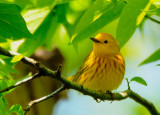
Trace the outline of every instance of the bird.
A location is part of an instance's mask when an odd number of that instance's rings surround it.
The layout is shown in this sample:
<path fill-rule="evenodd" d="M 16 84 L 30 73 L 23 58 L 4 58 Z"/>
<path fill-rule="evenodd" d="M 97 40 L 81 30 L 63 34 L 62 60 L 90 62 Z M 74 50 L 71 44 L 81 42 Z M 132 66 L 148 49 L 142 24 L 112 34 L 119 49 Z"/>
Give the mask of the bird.
<path fill-rule="evenodd" d="M 123 80 L 125 72 L 125 62 L 123 57 L 121 53 L 120 52 L 120 47 L 118 43 L 113 37 L 112 35 L 105 33 L 100 33 L 93 37 L 89 38 L 93 41 L 93 49 L 89 54 L 84 62 L 75 75 L 68 77 L 68 80 L 75 82 L 79 84 L 88 89 L 105 93 L 109 91 L 110 93 L 112 90 L 116 90 L 119 87 Z"/>

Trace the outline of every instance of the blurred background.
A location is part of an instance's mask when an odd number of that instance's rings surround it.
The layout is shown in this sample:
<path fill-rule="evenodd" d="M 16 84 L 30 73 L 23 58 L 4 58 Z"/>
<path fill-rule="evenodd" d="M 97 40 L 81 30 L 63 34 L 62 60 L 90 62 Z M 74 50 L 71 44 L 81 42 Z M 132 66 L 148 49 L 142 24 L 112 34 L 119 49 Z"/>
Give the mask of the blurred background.
<path fill-rule="evenodd" d="M 1 42 L 1 45 L 10 50 L 15 51 L 39 61 L 52 70 L 56 70 L 59 64 L 63 64 L 62 75 L 68 77 L 74 75 L 86 57 L 92 49 L 92 41 L 90 41 L 89 36 L 93 37 L 98 33 L 108 33 L 112 35 L 116 38 L 116 32 L 119 21 L 119 15 L 114 19 L 105 24 L 105 20 L 97 22 L 95 25 L 91 23 L 94 22 L 107 12 L 107 8 L 110 8 L 110 5 L 116 6 L 118 4 L 116 0 L 111 1 L 109 0 L 100 0 L 100 3 L 95 0 L 27 0 L 23 1 L 19 0 L 1 0 L 0 3 L 15 4 L 21 7 L 21 14 L 25 21 L 29 30 L 34 36 L 36 39 L 21 38 L 10 41 Z M 141 77 L 147 82 L 147 86 L 142 85 L 132 81 L 130 84 L 131 89 L 143 97 L 154 103 L 157 109 L 160 111 L 160 95 L 159 89 L 160 73 L 160 67 L 156 65 L 160 63 L 160 61 L 156 61 L 138 66 L 141 63 L 158 49 L 160 48 L 160 41 L 159 36 L 160 24 L 146 18 L 144 18 L 141 24 L 137 28 L 133 35 L 121 49 L 121 52 L 125 58 L 126 68 L 125 78 L 131 79 L 131 78 L 136 76 Z M 98 103 L 91 97 L 85 95 L 73 90 L 68 90 L 50 99 L 36 105 L 28 112 L 28 115 L 98 115 L 96 114 L 103 115 L 107 114 L 110 115 L 118 115 L 116 114 L 125 115 L 149 115 L 147 109 L 129 98 L 121 101 L 112 101 L 114 102 L 106 101 Z M 50 93 L 62 85 L 57 81 L 47 77 L 41 77 L 25 84 L 8 93 L 5 97 L 8 103 L 9 107 L 15 104 L 20 104 L 24 109 L 29 101 L 39 98 Z M 16 62 L 13 66 L 16 72 L 10 71 L 11 75 L 10 82 L 6 81 L 7 85 L 9 85 L 16 81 L 23 79 L 31 74 L 37 72 L 34 69 L 20 62 Z M 155 8 L 159 9 L 160 4 L 159 1 L 155 0 L 151 7 L 150 12 L 145 11 L 155 19 L 160 20 L 159 15 L 159 10 L 152 10 Z M 127 89 L 127 85 L 126 80 L 124 80 L 120 87 L 113 92 L 119 92 Z M 70 43 L 71 39 L 76 41 L 74 43 Z M 84 33 L 83 29 L 90 29 Z M 156 56 L 160 59 L 160 55 Z"/>

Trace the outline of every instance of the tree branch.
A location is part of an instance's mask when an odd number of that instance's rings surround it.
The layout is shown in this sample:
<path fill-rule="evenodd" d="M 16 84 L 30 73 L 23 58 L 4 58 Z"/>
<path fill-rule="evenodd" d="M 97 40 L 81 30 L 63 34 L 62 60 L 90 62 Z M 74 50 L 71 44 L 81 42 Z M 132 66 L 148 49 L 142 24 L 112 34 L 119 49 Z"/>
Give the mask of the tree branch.
<path fill-rule="evenodd" d="M 153 115 L 160 115 L 160 113 L 158 113 L 158 112 L 154 105 L 152 105 L 154 104 L 150 102 L 136 93 L 132 91 L 131 91 L 129 95 L 130 98 L 134 100 L 138 103 L 144 106 L 144 108 L 145 106 L 147 110 Z"/>
<path fill-rule="evenodd" d="M 109 93 L 103 94 L 99 92 L 96 92 L 92 90 L 85 88 L 81 85 L 78 84 L 74 82 L 72 82 L 61 76 L 61 68 L 59 67 L 57 71 L 53 71 L 47 68 L 38 62 L 34 60 L 27 57 L 23 57 L 21 61 L 34 67 L 38 70 L 39 70 L 39 74 L 44 76 L 48 76 L 58 80 L 59 81 L 63 84 L 66 89 L 73 89 L 79 91 L 84 94 L 93 97 L 94 99 L 107 100 L 122 100 L 128 98 L 128 97 L 134 100 L 138 103 L 142 105 L 147 108 L 149 112 L 153 115 L 159 115 L 158 111 L 157 110 L 153 104 L 147 100 L 136 93 L 129 89 L 124 91 L 120 93 L 113 93 L 111 96 Z M 16 54 L 12 52 L 6 50 L 0 47 L 0 55 L 4 55 L 7 56 L 12 57 L 19 54 L 16 53 Z M 42 99 L 39 100 L 43 100 L 44 96 Z M 50 98 L 50 96 L 46 98 Z M 37 102 L 36 100 L 35 103 Z M 32 104 L 31 105 L 32 107 Z"/>
<path fill-rule="evenodd" d="M 34 75 L 24 79 L 24 80 L 19 81 L 17 82 L 13 85 L 6 88 L 2 90 L 0 90 L 0 93 L 2 93 L 10 90 L 14 88 L 27 82 L 33 79 L 41 76 L 38 72 L 37 74 L 34 74 Z"/>
<path fill-rule="evenodd" d="M 64 90 L 65 90 L 64 84 L 63 86 L 58 89 L 50 94 L 35 100 L 29 102 L 28 105 L 24 111 L 24 115 L 26 115 L 28 111 L 29 111 L 32 106 L 36 104 L 46 100 L 50 98 L 63 91 Z"/>
<path fill-rule="evenodd" d="M 38 62 L 32 59 L 27 57 L 24 57 L 20 60 L 23 62 L 35 68 L 37 68 L 39 64 Z M 8 56 L 9 57 L 13 57 L 17 55 L 21 55 L 19 53 L 11 52 L 13 51 L 8 51 L 4 49 L 1 47 L 0 48 L 0 55 Z"/>

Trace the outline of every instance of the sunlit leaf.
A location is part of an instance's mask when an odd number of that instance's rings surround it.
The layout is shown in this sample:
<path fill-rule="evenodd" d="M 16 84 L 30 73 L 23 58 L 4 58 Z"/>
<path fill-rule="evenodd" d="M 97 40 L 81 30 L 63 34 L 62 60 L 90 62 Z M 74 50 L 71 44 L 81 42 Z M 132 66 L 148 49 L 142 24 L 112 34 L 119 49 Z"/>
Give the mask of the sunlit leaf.
<path fill-rule="evenodd" d="M 88 8 L 88 6 L 92 0 L 83 0 L 85 1 L 81 0 L 72 0 L 69 5 L 71 9 L 75 11 L 80 12 Z M 98 0 L 100 1 L 102 0 Z"/>
<path fill-rule="evenodd" d="M 34 33 L 35 31 L 40 25 L 44 20 L 50 11 L 50 8 L 48 7 L 43 7 L 45 8 L 34 9 L 30 9 L 25 12 L 23 12 L 23 16 L 27 24 L 27 26 L 30 31 L 30 32 Z"/>
<path fill-rule="evenodd" d="M 143 19 L 145 15 L 147 10 L 149 9 L 151 4 L 151 0 L 129 0 L 127 4 L 124 8 L 121 14 L 118 26 L 117 28 L 116 37 L 120 45 L 120 47 L 123 47 L 127 41 L 131 38 L 134 33 L 136 29 L 139 25 Z"/>
<path fill-rule="evenodd" d="M 150 16 L 155 15 L 160 16 L 160 4 L 158 5 L 153 3 L 150 7 L 150 8 L 147 12 L 146 10 L 147 14 L 148 15 Z"/>
<path fill-rule="evenodd" d="M 139 77 L 134 77 L 129 81 L 134 81 L 143 85 L 147 86 L 147 84 L 145 80 L 143 78 Z"/>
<path fill-rule="evenodd" d="M 12 60 L 10 61 L 13 63 L 20 61 L 24 56 L 21 54 L 19 55 L 14 56 Z"/>
<path fill-rule="evenodd" d="M 145 64 L 159 60 L 160 60 L 160 49 L 157 50 L 147 58 L 142 62 L 138 65 L 140 66 L 142 65 Z"/>
<path fill-rule="evenodd" d="M 55 15 L 55 11 L 54 13 L 53 10 L 51 10 L 44 20 L 37 29 L 34 33 L 33 35 L 37 38 L 37 40 L 33 40 L 35 39 L 31 40 L 28 39 L 19 47 L 18 52 L 21 53 L 26 53 L 27 56 L 29 56 L 34 53 L 35 50 L 40 46 L 47 40 L 52 39 L 52 35 L 54 35 L 54 31 L 53 28 L 57 28 L 57 26 L 55 26 L 55 21 L 57 21 L 57 19 Z"/>
<path fill-rule="evenodd" d="M 160 64 L 157 64 L 157 66 L 160 66 Z"/>
<path fill-rule="evenodd" d="M 102 7 L 104 4 L 104 0 L 98 0 L 94 2 L 93 5 L 91 5 L 83 15 L 79 21 L 79 22 L 76 27 L 74 33 L 75 34 L 81 31 L 85 28 L 93 21 L 95 13 L 98 9 L 102 8 Z"/>
<path fill-rule="evenodd" d="M 23 115 L 24 114 L 23 111 L 22 107 L 19 105 L 14 105 L 9 109 L 10 113 L 14 113 L 13 112 L 17 114 L 18 115 Z"/>
<path fill-rule="evenodd" d="M 149 12 L 146 12 L 150 15 L 153 15 L 160 16 L 160 1 L 158 0 L 152 0 L 153 2 L 153 4 L 152 4 Z"/>
<path fill-rule="evenodd" d="M 28 38 L 32 38 L 32 35 L 28 30 L 26 26 L 26 24 L 24 20 L 20 14 L 20 9 L 17 5 L 11 4 L 0 3 L 0 39 L 1 41 L 5 41 L 6 38 L 15 39 L 24 38 L 22 37 Z"/>
<path fill-rule="evenodd" d="M 121 2 L 117 3 L 117 5 L 109 4 L 106 8 L 106 9 L 105 13 L 102 13 L 102 15 L 94 21 L 81 31 L 78 33 L 74 35 L 73 36 L 71 40 L 71 43 L 75 43 L 86 38 L 87 38 L 93 34 L 94 34 L 100 29 L 109 23 L 118 18 L 121 12 L 121 11 L 125 4 L 124 2 Z"/>

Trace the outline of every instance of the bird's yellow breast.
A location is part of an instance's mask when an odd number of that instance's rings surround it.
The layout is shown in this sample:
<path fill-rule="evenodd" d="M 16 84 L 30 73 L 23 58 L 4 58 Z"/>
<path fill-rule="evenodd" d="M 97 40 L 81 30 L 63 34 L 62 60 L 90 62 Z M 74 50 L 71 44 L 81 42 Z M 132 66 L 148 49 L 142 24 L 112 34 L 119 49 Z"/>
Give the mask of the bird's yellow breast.
<path fill-rule="evenodd" d="M 82 85 L 87 88 L 98 91 L 106 92 L 107 91 L 112 91 L 113 89 L 117 89 L 118 87 L 121 83 L 123 79 L 125 71 L 125 66 L 123 58 L 121 54 L 112 55 L 104 56 L 98 56 L 94 55 L 94 51 L 93 53 L 92 51 L 88 58 L 85 62 L 83 68 L 82 66 L 82 70 L 84 68 L 83 72 L 79 76 L 76 82 Z"/>

